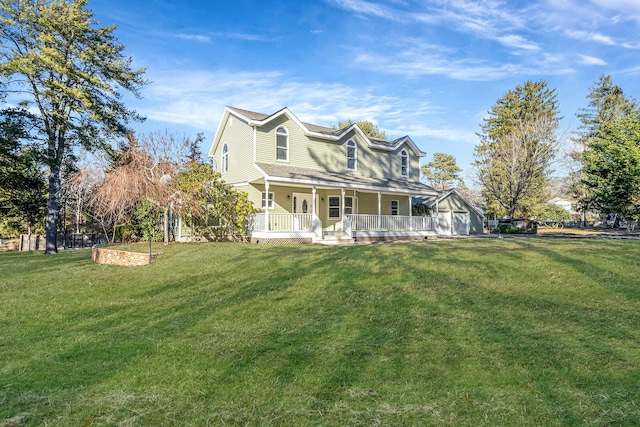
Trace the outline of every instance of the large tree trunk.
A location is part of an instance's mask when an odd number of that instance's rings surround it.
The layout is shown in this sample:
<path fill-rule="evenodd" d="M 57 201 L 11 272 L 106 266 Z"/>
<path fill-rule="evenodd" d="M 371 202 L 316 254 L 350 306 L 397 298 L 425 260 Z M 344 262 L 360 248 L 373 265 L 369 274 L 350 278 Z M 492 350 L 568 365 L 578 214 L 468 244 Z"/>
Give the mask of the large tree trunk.
<path fill-rule="evenodd" d="M 45 239 L 46 243 L 45 250 L 45 254 L 57 253 L 57 230 L 59 210 L 60 188 L 60 170 L 59 166 L 51 166 L 49 178 L 49 196 L 48 205 L 45 228 Z"/>

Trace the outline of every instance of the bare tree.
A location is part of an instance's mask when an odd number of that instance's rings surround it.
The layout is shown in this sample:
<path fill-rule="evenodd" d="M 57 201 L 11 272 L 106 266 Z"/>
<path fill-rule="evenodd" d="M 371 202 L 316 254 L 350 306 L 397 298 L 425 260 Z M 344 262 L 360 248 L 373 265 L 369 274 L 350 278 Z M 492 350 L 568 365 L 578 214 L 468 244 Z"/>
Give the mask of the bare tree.
<path fill-rule="evenodd" d="M 119 160 L 120 165 L 105 174 L 104 182 L 91 198 L 90 204 L 96 216 L 101 222 L 106 234 L 111 236 L 111 241 L 114 241 L 117 227 L 131 222 L 137 205 L 141 200 L 145 199 L 166 212 L 172 195 L 176 192 L 172 187 L 172 178 L 188 160 L 191 147 L 193 143 L 186 137 L 180 138 L 165 132 L 148 135 L 139 140 L 132 134 L 128 135 L 129 141 L 128 147 Z M 111 229 L 113 233 L 107 233 L 107 229 Z"/>
<path fill-rule="evenodd" d="M 549 120 L 542 117 L 530 120 L 519 120 L 513 123 L 513 128 L 502 136 L 499 143 L 489 145 L 483 150 L 476 150 L 476 165 L 479 179 L 488 198 L 499 204 L 499 210 L 503 210 L 510 217 L 519 214 L 524 214 L 545 199 L 549 169 L 557 150 L 557 144 L 555 136 L 556 124 L 554 120 Z"/>
<path fill-rule="evenodd" d="M 65 205 L 70 206 L 73 212 L 73 218 L 75 229 L 75 233 L 80 233 L 80 227 L 83 221 L 83 215 L 92 195 L 98 188 L 103 179 L 102 172 L 94 168 L 84 167 L 64 181 L 61 190 L 61 199 Z"/>

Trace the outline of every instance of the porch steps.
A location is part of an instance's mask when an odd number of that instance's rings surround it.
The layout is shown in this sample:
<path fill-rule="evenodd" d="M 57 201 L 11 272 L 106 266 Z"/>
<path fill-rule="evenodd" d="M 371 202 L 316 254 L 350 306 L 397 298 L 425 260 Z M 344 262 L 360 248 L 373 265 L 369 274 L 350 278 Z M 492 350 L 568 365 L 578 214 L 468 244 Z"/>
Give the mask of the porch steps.
<path fill-rule="evenodd" d="M 354 240 L 344 232 L 323 232 L 323 239 L 317 238 L 313 239 L 313 243 L 320 244 L 329 245 L 333 245 L 346 246 L 354 244 Z"/>

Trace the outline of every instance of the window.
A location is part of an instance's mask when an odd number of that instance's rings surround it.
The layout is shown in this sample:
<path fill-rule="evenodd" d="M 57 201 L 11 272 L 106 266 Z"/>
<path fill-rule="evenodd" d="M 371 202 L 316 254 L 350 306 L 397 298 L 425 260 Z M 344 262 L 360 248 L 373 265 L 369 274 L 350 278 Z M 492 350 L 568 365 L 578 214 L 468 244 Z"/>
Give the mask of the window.
<path fill-rule="evenodd" d="M 223 145 L 221 159 L 222 173 L 224 173 L 228 172 L 228 146 L 226 143 Z"/>
<path fill-rule="evenodd" d="M 408 177 L 408 154 L 406 150 L 402 150 L 401 155 L 401 176 L 404 177 Z"/>
<path fill-rule="evenodd" d="M 339 218 L 340 216 L 340 197 L 338 196 L 331 196 L 328 198 L 329 210 L 329 218 Z"/>
<path fill-rule="evenodd" d="M 347 169 L 350 170 L 356 170 L 357 152 L 357 147 L 356 143 L 352 140 L 347 141 Z"/>
<path fill-rule="evenodd" d="M 345 196 L 344 201 L 344 213 L 347 214 L 351 214 L 355 213 L 355 198 L 351 196 Z"/>
<path fill-rule="evenodd" d="M 281 161 L 289 161 L 288 148 L 289 142 L 287 129 L 283 127 L 279 127 L 276 131 L 276 160 Z"/>
<path fill-rule="evenodd" d="M 274 193 L 270 192 L 268 194 L 268 209 L 273 209 L 274 207 Z M 261 192 L 261 203 L 262 209 L 266 209 L 267 207 L 267 197 L 265 192 Z"/>
<path fill-rule="evenodd" d="M 392 200 L 391 203 L 391 215 L 396 216 L 399 214 L 399 201 L 397 200 Z"/>

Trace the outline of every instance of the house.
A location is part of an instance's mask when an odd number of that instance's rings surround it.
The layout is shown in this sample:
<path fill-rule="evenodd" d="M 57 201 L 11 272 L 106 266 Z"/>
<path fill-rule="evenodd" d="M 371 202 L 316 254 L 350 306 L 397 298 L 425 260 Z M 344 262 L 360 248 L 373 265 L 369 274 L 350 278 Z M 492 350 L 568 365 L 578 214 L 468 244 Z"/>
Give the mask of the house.
<path fill-rule="evenodd" d="M 438 195 L 421 201 L 437 219 L 437 229 L 438 235 L 459 235 L 482 234 L 484 231 L 484 225 L 485 217 L 482 211 L 476 206 L 463 196 L 455 189 L 451 189 L 445 191 Z"/>
<path fill-rule="evenodd" d="M 254 218 L 250 239 L 257 243 L 280 242 L 348 242 L 367 240 L 422 239 L 437 234 L 437 218 L 430 216 L 414 216 L 411 209 L 416 198 L 438 197 L 438 191 L 420 182 L 420 158 L 425 155 L 408 136 L 392 140 L 368 137 L 354 124 L 344 129 L 335 129 L 302 122 L 286 107 L 272 114 L 264 114 L 226 106 L 208 155 L 224 181 L 247 193 L 258 212 Z"/>

